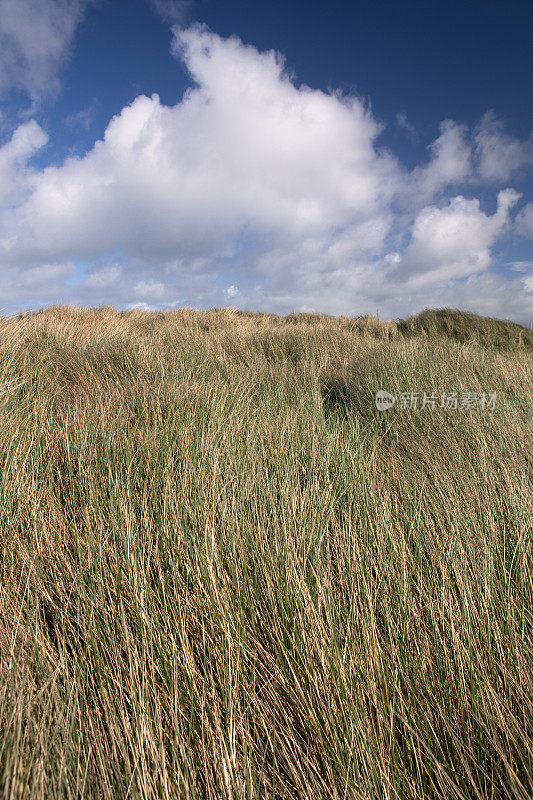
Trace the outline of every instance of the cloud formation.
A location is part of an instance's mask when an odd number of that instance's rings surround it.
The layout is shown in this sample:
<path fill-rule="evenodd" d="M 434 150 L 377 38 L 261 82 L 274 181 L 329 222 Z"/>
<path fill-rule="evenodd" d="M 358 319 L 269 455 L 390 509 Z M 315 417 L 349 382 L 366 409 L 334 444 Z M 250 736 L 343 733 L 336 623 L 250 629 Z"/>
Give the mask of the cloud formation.
<path fill-rule="evenodd" d="M 444 207 L 430 206 L 423 208 L 417 215 L 413 224 L 411 241 L 400 261 L 404 272 L 410 284 L 419 286 L 431 284 L 437 281 L 464 278 L 487 270 L 491 263 L 491 247 L 503 230 L 510 222 L 510 211 L 521 197 L 513 189 L 502 190 L 498 195 L 497 211 L 491 217 L 481 211 L 478 199 L 467 200 L 461 195 L 454 198 Z"/>
<path fill-rule="evenodd" d="M 483 117 L 475 133 L 476 151 L 479 173 L 483 179 L 491 181 L 506 181 L 512 178 L 521 170 L 533 166 L 533 138 L 526 141 L 520 140 L 507 134 L 503 122 L 497 118 L 493 111 L 489 111 Z"/>
<path fill-rule="evenodd" d="M 18 127 L 11 139 L 0 150 L 0 213 L 10 206 L 20 203 L 31 189 L 31 171 L 27 165 L 32 156 L 40 150 L 48 141 L 48 137 L 39 125 L 33 120 Z"/>
<path fill-rule="evenodd" d="M 472 176 L 471 150 L 466 126 L 457 124 L 451 120 L 444 120 L 440 126 L 440 135 L 429 147 L 431 158 L 428 164 L 417 168 L 413 171 L 413 175 L 417 197 L 421 196 L 425 199 L 431 199 L 445 190 L 458 185 Z"/>
<path fill-rule="evenodd" d="M 27 93 L 33 101 L 43 96 L 54 93 L 59 87 L 58 73 L 69 52 L 76 28 L 82 19 L 87 5 L 93 0 L 0 0 L 0 95 L 14 89 Z"/>
<path fill-rule="evenodd" d="M 516 218 L 516 230 L 518 234 L 529 239 L 533 239 L 533 203 L 529 202 L 520 212 Z"/>
<path fill-rule="evenodd" d="M 0 179 L 6 174 L 7 200 L 0 201 L 0 305 L 9 305 L 18 296 L 39 298 L 39 275 L 44 286 L 63 281 L 59 295 L 83 303 L 113 302 L 121 306 L 234 305 L 279 311 L 322 310 L 331 313 L 365 313 L 379 308 L 383 317 L 409 313 L 427 305 L 465 305 L 486 311 L 488 292 L 494 300 L 489 312 L 508 316 L 508 296 L 514 295 L 517 318 L 525 318 L 532 298 L 526 276 L 491 273 L 493 245 L 510 229 L 518 194 L 504 184 L 494 214 L 485 213 L 478 199 L 466 196 L 466 189 L 488 177 L 496 179 L 489 155 L 500 145 L 506 154 L 505 182 L 519 164 L 516 145 L 492 120 L 481 122 L 474 141 L 465 127 L 446 119 L 425 163 L 410 172 L 378 143 L 382 129 L 362 100 L 294 84 L 278 52 L 261 52 L 233 37 L 225 40 L 201 26 L 174 30 L 173 53 L 186 64 L 194 84 L 174 107 L 163 106 L 157 95 L 139 97 L 111 120 L 103 137 L 87 154 L 41 170 L 31 169 L 31 157 L 47 138 L 35 122 L 22 126 L 0 151 Z"/>

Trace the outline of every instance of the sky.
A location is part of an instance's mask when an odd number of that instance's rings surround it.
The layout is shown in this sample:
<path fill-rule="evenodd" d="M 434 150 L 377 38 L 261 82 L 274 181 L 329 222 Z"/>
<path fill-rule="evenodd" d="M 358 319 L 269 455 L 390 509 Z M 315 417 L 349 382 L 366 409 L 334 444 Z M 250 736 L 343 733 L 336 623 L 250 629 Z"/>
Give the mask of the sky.
<path fill-rule="evenodd" d="M 281 313 L 300 311 L 399 318 L 430 308 L 449 306 L 529 324 L 533 318 L 533 5 L 519 0 L 403 0 L 255 1 L 227 0 L 0 0 L 0 315 L 61 303 L 152 309 L 232 307 Z"/>

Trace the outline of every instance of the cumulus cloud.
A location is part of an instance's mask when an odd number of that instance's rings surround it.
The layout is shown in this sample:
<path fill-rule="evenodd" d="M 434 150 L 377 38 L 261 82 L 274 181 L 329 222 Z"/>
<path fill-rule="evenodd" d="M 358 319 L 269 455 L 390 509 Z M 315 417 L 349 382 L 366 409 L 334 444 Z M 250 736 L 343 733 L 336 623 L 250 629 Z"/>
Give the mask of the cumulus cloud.
<path fill-rule="evenodd" d="M 485 270 L 491 265 L 491 247 L 510 220 L 509 212 L 521 196 L 510 188 L 498 194 L 497 211 L 492 215 L 484 214 L 478 199 L 469 200 L 460 195 L 454 198 L 444 207 L 429 206 L 421 210 L 414 220 L 411 241 L 404 254 L 399 271 L 407 276 L 413 285 L 429 284 L 438 281 L 462 278 Z"/>
<path fill-rule="evenodd" d="M 76 28 L 82 19 L 86 6 L 93 0 L 0 0 L 0 95 L 14 89 L 24 91 L 34 100 L 44 95 L 55 92 L 59 86 L 58 72 L 69 52 Z"/>
<path fill-rule="evenodd" d="M 157 95 L 139 97 L 111 121 L 102 140 L 84 158 L 69 158 L 60 167 L 49 167 L 33 180 L 31 198 L 11 214 L 9 239 L 1 242 L 0 252 L 3 260 L 30 263 L 44 255 L 90 259 L 118 249 L 132 256 L 188 260 L 201 257 L 231 257 L 241 238 L 285 237 L 285 241 L 331 235 L 332 229 L 343 235 L 351 228 L 358 237 L 362 225 L 370 226 L 372 247 L 378 247 L 387 227 L 370 223 L 382 216 L 398 179 L 399 169 L 390 155 L 377 153 L 373 144 L 381 128 L 357 99 L 344 100 L 304 87 L 297 89 L 285 74 L 282 61 L 274 52 L 261 54 L 236 39 L 225 40 L 197 28 L 177 34 L 178 47 L 197 84 L 176 107 L 163 107 Z"/>
<path fill-rule="evenodd" d="M 378 143 L 382 129 L 362 100 L 295 84 L 278 52 L 260 52 L 235 37 L 224 39 L 197 25 L 186 30 L 174 28 L 173 52 L 187 65 L 193 84 L 174 107 L 164 106 L 157 95 L 139 97 L 111 120 L 104 135 L 87 154 L 38 171 L 31 168 L 31 156 L 46 143 L 45 134 L 34 122 L 20 128 L 0 152 L 0 177 L 7 175 L 9 202 L 0 201 L 0 277 L 13 281 L 44 265 L 86 264 L 86 276 L 70 272 L 66 288 L 75 301 L 93 303 L 97 297 L 128 307 L 192 305 L 207 307 L 233 301 L 244 307 L 285 311 L 314 308 L 333 313 L 364 313 L 379 308 L 383 316 L 409 312 L 428 304 L 462 305 L 462 296 L 479 303 L 480 286 L 496 287 L 491 270 L 493 246 L 509 228 L 517 194 L 510 189 L 499 193 L 497 212 L 486 214 L 477 198 L 458 194 L 457 186 L 474 180 L 472 145 L 465 127 L 445 120 L 424 164 L 410 173 Z M 530 298 L 521 277 L 501 278 L 495 303 L 503 303 L 511 286 L 520 293 L 519 310 Z"/>

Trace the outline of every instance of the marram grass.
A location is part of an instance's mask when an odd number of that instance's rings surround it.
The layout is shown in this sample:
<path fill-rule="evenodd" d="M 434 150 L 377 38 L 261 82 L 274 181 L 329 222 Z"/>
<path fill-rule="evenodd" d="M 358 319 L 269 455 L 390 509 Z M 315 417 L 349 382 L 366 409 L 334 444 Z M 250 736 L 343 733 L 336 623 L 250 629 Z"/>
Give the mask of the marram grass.
<path fill-rule="evenodd" d="M 473 317 L 469 321 L 450 310 L 400 323 L 306 315 L 251 315 L 233 311 L 152 313 L 54 308 L 0 321 L 0 793 L 1 800 L 158 798 L 305 798 L 413 800 L 420 798 L 529 800 L 533 795 L 532 348 L 527 330 Z M 498 392 L 494 410 L 376 411 L 372 397 L 377 391 Z"/>

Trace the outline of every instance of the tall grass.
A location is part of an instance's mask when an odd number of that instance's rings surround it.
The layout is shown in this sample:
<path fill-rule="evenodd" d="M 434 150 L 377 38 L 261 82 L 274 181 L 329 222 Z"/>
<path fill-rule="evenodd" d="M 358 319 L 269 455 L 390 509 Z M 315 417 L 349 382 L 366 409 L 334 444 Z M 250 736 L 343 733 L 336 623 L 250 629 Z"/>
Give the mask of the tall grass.
<path fill-rule="evenodd" d="M 528 800 L 533 794 L 532 392 L 532 354 L 524 338 L 505 342 L 456 341 L 452 334 L 366 318 L 248 315 L 230 310 L 158 314 L 55 308 L 0 321 L 0 784 L 4 800 L 47 798 L 358 798 L 503 798 Z M 375 411 L 375 390 L 499 393 L 495 410 Z"/>

